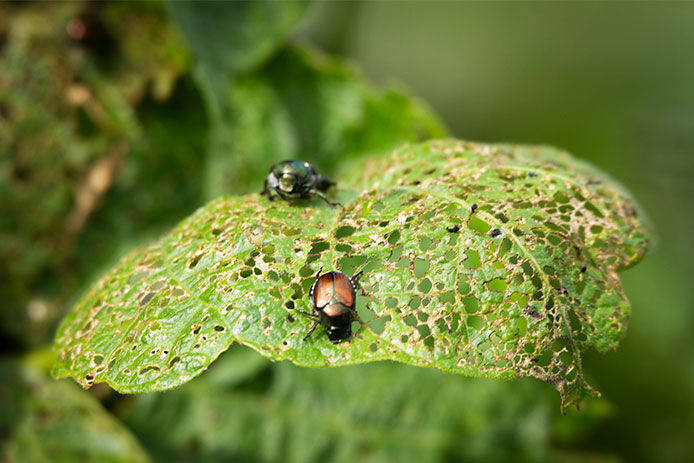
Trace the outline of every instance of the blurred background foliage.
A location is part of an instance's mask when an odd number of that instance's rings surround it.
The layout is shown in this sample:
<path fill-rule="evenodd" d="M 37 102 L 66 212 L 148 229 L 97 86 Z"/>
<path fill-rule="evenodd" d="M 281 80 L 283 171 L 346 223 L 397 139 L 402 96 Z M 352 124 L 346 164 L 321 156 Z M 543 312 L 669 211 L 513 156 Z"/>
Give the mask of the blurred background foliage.
<path fill-rule="evenodd" d="M 0 459 L 11 461 L 252 461 L 684 461 L 694 453 L 694 302 L 687 280 L 694 272 L 694 248 L 691 243 L 694 165 L 694 5 L 685 3 L 551 3 L 351 2 L 347 3 L 265 2 L 195 5 L 184 3 L 7 3 L 0 4 L 0 359 Z M 247 349 L 233 346 L 204 375 L 174 391 L 125 397 L 98 385 L 86 392 L 68 381 L 54 381 L 46 376 L 52 360 L 49 346 L 56 325 L 80 291 L 128 249 L 159 234 L 216 194 L 258 191 L 270 163 L 293 156 L 313 161 L 330 177 L 356 158 L 380 152 L 400 143 L 448 134 L 471 140 L 553 144 L 604 168 L 631 190 L 647 210 L 661 239 L 649 258 L 622 276 L 634 317 L 617 353 L 586 356 L 586 371 L 605 398 L 585 403 L 581 411 L 561 416 L 555 391 L 533 380 L 506 382 L 465 378 L 388 363 L 313 371 L 269 362 Z"/>

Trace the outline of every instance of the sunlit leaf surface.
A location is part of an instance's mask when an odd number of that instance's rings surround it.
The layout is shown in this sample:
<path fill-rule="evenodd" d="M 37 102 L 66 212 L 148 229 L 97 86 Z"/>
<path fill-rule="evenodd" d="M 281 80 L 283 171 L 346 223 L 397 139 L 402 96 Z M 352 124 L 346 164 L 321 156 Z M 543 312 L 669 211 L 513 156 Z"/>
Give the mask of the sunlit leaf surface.
<path fill-rule="evenodd" d="M 55 371 L 58 376 L 71 375 L 86 387 L 102 380 L 121 392 L 140 392 L 173 388 L 200 374 L 233 340 L 254 348 L 264 356 L 313 367 L 346 365 L 386 359 L 474 376 L 494 378 L 538 377 L 558 389 L 566 406 L 593 392 L 582 375 L 581 352 L 591 347 L 603 351 L 617 347 L 630 312 L 616 272 L 641 260 L 648 244 L 636 205 L 618 185 L 596 170 L 552 148 L 484 145 L 444 139 L 400 148 L 385 160 L 372 161 L 339 179 L 335 195 L 346 208 L 332 208 L 318 200 L 294 203 L 271 202 L 257 194 L 220 198 L 203 207 L 158 242 L 130 254 L 87 293 L 60 326 L 55 343 L 61 359 Z M 356 335 L 348 342 L 332 345 L 321 328 L 304 341 L 311 320 L 296 310 L 310 311 L 307 292 L 320 268 L 353 274 L 364 269 L 357 304 Z"/>

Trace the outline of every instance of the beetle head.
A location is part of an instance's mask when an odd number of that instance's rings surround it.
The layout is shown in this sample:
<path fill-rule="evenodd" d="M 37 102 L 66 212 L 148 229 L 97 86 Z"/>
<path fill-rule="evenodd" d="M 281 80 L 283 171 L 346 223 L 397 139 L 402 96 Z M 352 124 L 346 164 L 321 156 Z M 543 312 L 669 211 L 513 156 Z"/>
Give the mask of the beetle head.
<path fill-rule="evenodd" d="M 283 172 L 278 180 L 278 188 L 286 193 L 293 193 L 296 187 L 299 182 L 299 180 L 296 175 L 290 172 Z"/>
<path fill-rule="evenodd" d="M 327 335 L 329 339 L 332 343 L 336 344 L 350 338 L 352 333 L 351 332 L 351 324 L 347 324 L 342 326 L 331 326 L 327 328 Z"/>

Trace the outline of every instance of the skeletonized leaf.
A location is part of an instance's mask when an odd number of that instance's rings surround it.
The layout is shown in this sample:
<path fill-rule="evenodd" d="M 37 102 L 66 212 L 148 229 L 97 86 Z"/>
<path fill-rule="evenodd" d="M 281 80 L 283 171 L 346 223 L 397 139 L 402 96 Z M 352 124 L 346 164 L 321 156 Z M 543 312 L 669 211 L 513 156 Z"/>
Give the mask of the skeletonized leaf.
<path fill-rule="evenodd" d="M 59 376 L 71 375 L 85 386 L 104 381 L 121 392 L 159 391 L 180 385 L 204 370 L 233 340 L 252 347 L 266 357 L 312 367 L 337 366 L 386 359 L 468 375 L 494 378 L 539 377 L 560 391 L 564 407 L 593 392 L 582 377 L 581 353 L 590 347 L 603 351 L 615 348 L 625 329 L 630 309 L 616 273 L 642 259 L 647 247 L 646 232 L 634 202 L 616 183 L 586 164 L 552 148 L 484 145 L 448 139 L 399 148 L 388 159 L 373 161 L 340 179 L 337 197 L 346 208 L 331 208 L 318 200 L 294 204 L 271 202 L 257 194 L 219 198 L 197 211 L 161 240 L 126 257 L 79 302 L 60 326 L 55 345 L 61 356 L 55 372 Z M 333 346 L 320 329 L 304 342 L 303 337 L 312 320 L 296 311 L 311 311 L 306 294 L 320 268 L 353 274 L 364 269 L 357 305 L 356 335 L 348 342 Z"/>

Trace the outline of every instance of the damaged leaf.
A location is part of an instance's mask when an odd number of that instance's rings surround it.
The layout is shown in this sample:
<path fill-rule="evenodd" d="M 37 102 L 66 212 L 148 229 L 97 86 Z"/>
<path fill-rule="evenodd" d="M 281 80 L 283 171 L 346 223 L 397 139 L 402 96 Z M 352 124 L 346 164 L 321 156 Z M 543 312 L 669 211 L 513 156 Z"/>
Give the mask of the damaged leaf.
<path fill-rule="evenodd" d="M 641 260 L 647 250 L 646 228 L 635 203 L 621 187 L 594 168 L 552 148 L 476 144 L 453 140 L 438 140 L 400 148 L 387 158 L 369 161 L 338 179 L 339 190 L 331 194 L 346 207 L 333 209 L 319 200 L 297 203 L 271 202 L 257 194 L 219 198 L 204 206 L 159 241 L 126 257 L 86 294 L 59 327 L 55 347 L 61 358 L 54 371 L 58 377 L 72 376 L 85 387 L 104 381 L 122 393 L 172 389 L 200 373 L 234 341 L 250 346 L 268 358 L 313 367 L 348 365 L 386 359 L 473 376 L 509 379 L 528 375 L 546 381 L 560 392 L 565 407 L 595 392 L 584 380 L 580 356 L 586 349 L 613 350 L 624 333 L 630 310 L 617 273 Z M 306 340 L 302 339 L 312 320 L 297 311 L 311 311 L 307 293 L 319 268 L 353 274 L 362 269 L 354 334 L 349 342 L 332 345 L 321 328 Z"/>

